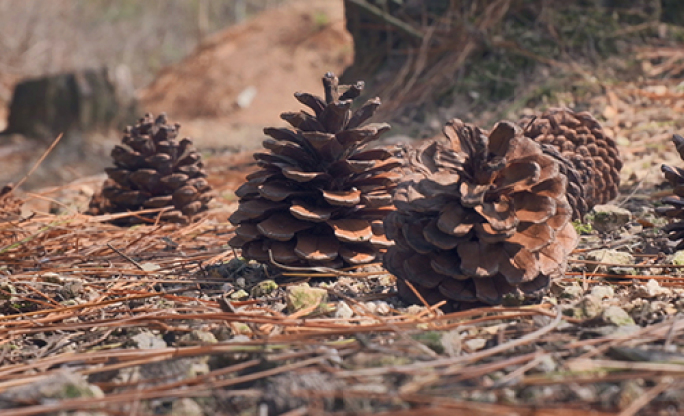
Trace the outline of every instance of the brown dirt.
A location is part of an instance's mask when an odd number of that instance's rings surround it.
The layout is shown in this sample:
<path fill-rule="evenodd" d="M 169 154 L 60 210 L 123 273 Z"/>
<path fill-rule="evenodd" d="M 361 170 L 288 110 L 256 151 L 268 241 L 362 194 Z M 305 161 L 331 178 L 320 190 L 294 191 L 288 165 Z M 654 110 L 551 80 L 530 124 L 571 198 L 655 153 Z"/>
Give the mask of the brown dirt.
<path fill-rule="evenodd" d="M 264 126 L 281 124 L 278 114 L 298 106 L 292 95 L 294 91 L 316 91 L 320 89 L 320 79 L 328 70 L 339 74 L 353 59 L 352 38 L 345 29 L 343 2 L 324 0 L 293 0 L 263 13 L 244 24 L 238 25 L 208 39 L 189 57 L 162 72 L 153 83 L 140 92 L 143 108 L 154 113 L 164 111 L 183 124 L 185 133 L 194 137 L 199 145 L 215 147 L 241 145 L 247 147 L 257 147 L 261 141 L 261 130 Z M 256 91 L 253 100 L 241 108 L 238 104 L 238 97 L 250 89 Z"/>

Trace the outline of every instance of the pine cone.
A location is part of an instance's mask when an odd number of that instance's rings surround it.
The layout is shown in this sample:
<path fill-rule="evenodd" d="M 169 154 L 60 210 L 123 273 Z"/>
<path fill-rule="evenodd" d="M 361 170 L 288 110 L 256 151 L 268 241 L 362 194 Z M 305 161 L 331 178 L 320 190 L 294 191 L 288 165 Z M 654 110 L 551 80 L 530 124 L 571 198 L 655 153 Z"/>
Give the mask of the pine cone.
<path fill-rule="evenodd" d="M 661 167 L 666 179 L 672 185 L 674 195 L 663 198 L 662 202 L 666 206 L 657 207 L 656 211 L 660 214 L 672 219 L 677 220 L 663 227 L 663 231 L 668 234 L 669 239 L 680 242 L 676 245 L 676 250 L 684 249 L 684 218 L 684 169 L 663 165 Z M 684 159 L 684 137 L 674 134 L 672 139 L 681 158 Z"/>
<path fill-rule="evenodd" d="M 568 178 L 568 199 L 573 209 L 573 219 L 582 220 L 585 214 L 596 205 L 606 203 L 617 196 L 620 178 L 619 174 L 622 164 L 614 140 L 606 135 L 598 121 L 588 112 L 576 113 L 566 108 L 552 108 L 532 120 L 526 118 L 519 123 L 525 127 L 525 135 L 540 143 L 556 147 L 562 156 L 569 161 L 562 169 Z"/>
<path fill-rule="evenodd" d="M 4 222 L 13 221 L 19 219 L 21 215 L 21 209 L 22 201 L 14 196 L 12 192 L 13 188 L 13 184 L 8 184 L 1 188 L 0 189 L 0 223 Z"/>
<path fill-rule="evenodd" d="M 359 126 L 371 117 L 380 104 L 379 98 L 371 99 L 356 111 L 351 110 L 352 101 L 359 96 L 364 86 L 363 82 L 348 86 L 338 86 L 338 78 L 329 72 L 323 79 L 325 100 L 307 93 L 295 93 L 296 99 L 313 110 L 314 116 L 304 111 L 280 114 L 293 128 L 265 128 L 264 133 L 271 137 L 262 143 L 268 152 L 255 154 L 260 170 L 247 176 L 248 181 L 235 192 L 241 200 L 237 210 L 229 219 L 237 227 L 236 236 L 229 241 L 232 247 L 242 248 L 244 258 L 265 262 L 275 260 L 275 265 L 339 267 L 373 262 L 390 243 L 384 236 L 382 221 L 391 208 L 391 192 L 401 175 L 391 171 L 402 164 L 386 149 L 368 149 L 367 145 L 390 128 L 386 123 Z"/>
<path fill-rule="evenodd" d="M 204 171 L 200 155 L 188 137 L 176 142 L 180 124 L 171 125 L 167 123 L 166 115 L 162 114 L 155 119 L 151 114 L 147 114 L 133 127 L 127 127 L 122 142 L 123 146 L 116 145 L 111 154 L 116 166 L 104 169 L 109 177 L 105 182 L 102 191 L 93 195 L 88 213 L 94 215 L 135 211 L 156 208 L 167 208 L 159 217 L 163 221 L 185 223 L 194 215 L 207 209 L 207 204 L 213 196 Z M 153 213 L 126 217 L 113 222 L 122 225 L 131 225 L 156 219 L 159 213 Z"/>
<path fill-rule="evenodd" d="M 443 130 L 450 143 L 430 142 L 414 150 L 408 161 L 412 172 L 397 188 L 394 195 L 396 211 L 389 214 L 384 223 L 387 237 L 396 243 L 384 256 L 385 267 L 397 277 L 400 296 L 415 302 L 416 298 L 405 282 L 410 282 L 428 302 L 435 303 L 444 299 L 461 304 L 478 303 L 499 304 L 505 294 L 536 294 L 548 289 L 551 278 L 564 274 L 567 256 L 576 245 L 577 235 L 570 221 L 572 212 L 565 195 L 567 179 L 561 172 L 557 159 L 543 152 L 539 144 L 523 136 L 521 129 L 511 122 L 499 122 L 489 134 L 454 118 Z"/>

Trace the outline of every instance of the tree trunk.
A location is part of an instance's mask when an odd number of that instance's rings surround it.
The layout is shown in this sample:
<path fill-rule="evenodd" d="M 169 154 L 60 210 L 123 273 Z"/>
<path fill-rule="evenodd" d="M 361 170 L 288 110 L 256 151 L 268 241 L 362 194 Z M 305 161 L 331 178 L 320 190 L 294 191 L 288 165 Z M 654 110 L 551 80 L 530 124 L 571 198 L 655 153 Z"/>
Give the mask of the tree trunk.
<path fill-rule="evenodd" d="M 114 70 L 104 68 L 96 70 L 90 69 L 72 73 L 53 75 L 40 78 L 26 80 L 16 85 L 10 105 L 7 129 L 2 134 L 18 134 L 38 140 L 51 141 L 62 132 L 67 139 L 70 132 L 86 133 L 92 131 L 106 131 L 112 129 L 120 129 L 136 120 L 138 116 L 137 102 L 134 91 L 125 67 Z"/>

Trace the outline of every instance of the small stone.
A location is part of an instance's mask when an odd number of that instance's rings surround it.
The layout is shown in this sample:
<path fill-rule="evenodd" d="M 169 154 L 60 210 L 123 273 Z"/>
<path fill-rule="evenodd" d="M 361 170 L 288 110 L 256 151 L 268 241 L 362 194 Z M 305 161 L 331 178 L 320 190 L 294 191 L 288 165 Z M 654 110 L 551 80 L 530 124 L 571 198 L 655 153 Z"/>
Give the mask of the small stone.
<path fill-rule="evenodd" d="M 79 279 L 71 279 L 73 280 L 66 281 L 62 287 L 58 292 L 66 299 L 71 299 L 75 298 L 79 296 L 83 289 L 83 281 Z"/>
<path fill-rule="evenodd" d="M 577 304 L 578 308 L 577 312 L 579 312 L 579 318 L 586 318 L 591 319 L 600 316 L 603 311 L 603 306 L 601 300 L 591 295 L 587 295 Z"/>
<path fill-rule="evenodd" d="M 205 345 L 217 343 L 218 341 L 215 335 L 211 332 L 203 330 L 193 330 L 192 332 L 185 334 L 180 337 L 178 341 L 178 345 Z"/>
<path fill-rule="evenodd" d="M 324 289 L 311 287 L 307 284 L 303 284 L 301 285 L 291 286 L 287 288 L 286 294 L 287 308 L 290 313 L 309 308 L 314 306 L 323 304 L 327 302 L 328 292 Z"/>
<path fill-rule="evenodd" d="M 278 289 L 278 285 L 275 281 L 268 279 L 270 280 L 265 280 L 260 282 L 251 289 L 251 295 L 256 298 L 266 296 Z"/>
<path fill-rule="evenodd" d="M 150 271 L 155 271 L 161 268 L 161 266 L 157 264 L 153 263 L 142 263 L 141 266 L 142 270 L 145 271 L 152 272 Z"/>
<path fill-rule="evenodd" d="M 166 348 L 167 346 L 166 342 L 161 338 L 146 332 L 142 332 L 130 338 L 131 342 L 139 349 L 151 349 Z"/>
<path fill-rule="evenodd" d="M 622 384 L 617 403 L 620 409 L 625 409 L 631 405 L 634 401 L 642 397 L 645 393 L 642 380 L 627 380 Z"/>
<path fill-rule="evenodd" d="M 448 356 L 453 357 L 460 355 L 462 348 L 462 338 L 458 330 L 454 329 L 455 330 L 448 331 L 442 334 L 441 341 L 444 351 Z"/>
<path fill-rule="evenodd" d="M 246 299 L 250 296 L 249 295 L 245 290 L 241 289 L 238 290 L 230 294 L 230 296 L 229 296 L 231 300 L 237 300 Z"/>
<path fill-rule="evenodd" d="M 252 331 L 248 324 L 238 322 L 233 324 L 233 328 L 235 333 L 239 335 L 243 335 L 248 336 L 252 334 Z"/>
<path fill-rule="evenodd" d="M 634 320 L 630 317 L 628 313 L 618 306 L 612 305 L 614 306 L 610 306 L 603 311 L 602 318 L 604 322 L 618 326 L 635 325 Z"/>
<path fill-rule="evenodd" d="M 467 349 L 472 352 L 477 351 L 485 347 L 486 345 L 487 340 L 483 338 L 475 338 L 464 341 L 463 344 L 466 348 Z"/>
<path fill-rule="evenodd" d="M 502 403 L 509 404 L 517 404 L 518 402 L 517 395 L 515 390 L 510 388 L 505 388 L 500 391 L 500 399 Z"/>
<path fill-rule="evenodd" d="M 629 210 L 613 205 L 605 204 L 607 205 L 596 205 L 593 209 L 593 219 L 592 224 L 594 229 L 606 233 L 616 231 L 627 225 L 632 220 L 632 215 Z"/>
<path fill-rule="evenodd" d="M 364 310 L 363 308 L 364 313 L 373 314 L 373 316 L 376 312 L 377 307 L 376 303 L 372 302 L 364 302 L 366 303 L 363 303 Z"/>
<path fill-rule="evenodd" d="M 573 384 L 571 384 L 567 387 L 583 402 L 594 402 L 597 395 L 595 386 L 588 386 Z"/>
<path fill-rule="evenodd" d="M 660 286 L 657 280 L 653 279 L 649 279 L 645 285 L 640 285 L 636 287 L 635 292 L 637 296 L 648 298 L 654 298 L 660 296 L 668 296 L 672 294 L 672 291 L 668 288 Z"/>
<path fill-rule="evenodd" d="M 594 296 L 599 299 L 612 299 L 614 296 L 614 290 L 611 286 L 599 285 L 594 287 L 593 287 L 591 291 L 591 295 Z"/>
<path fill-rule="evenodd" d="M 387 302 L 383 301 L 375 301 L 375 312 L 377 315 L 384 316 L 389 315 L 391 312 L 391 308 L 389 304 Z"/>
<path fill-rule="evenodd" d="M 188 398 L 182 398 L 174 400 L 171 409 L 170 416 L 203 416 L 204 414 L 201 406 L 196 402 L 192 399 Z"/>
<path fill-rule="evenodd" d="M 248 108 L 250 106 L 257 94 L 257 88 L 253 86 L 249 86 L 241 91 L 236 98 L 236 103 L 239 108 L 242 109 Z"/>
<path fill-rule="evenodd" d="M 613 249 L 600 249 L 589 251 L 585 256 L 586 260 L 594 261 L 604 263 L 612 265 L 611 266 L 587 264 L 586 267 L 589 272 L 599 272 L 604 271 L 617 274 L 634 274 L 635 272 L 634 268 L 628 267 L 634 263 L 634 257 L 629 253 L 620 251 Z M 620 266 L 612 266 L 613 265 L 624 265 L 624 267 Z"/>
<path fill-rule="evenodd" d="M 336 311 L 335 309 L 334 317 L 340 319 L 348 319 L 354 316 L 354 312 L 352 308 L 344 301 L 339 301 L 336 306 Z"/>
<path fill-rule="evenodd" d="M 497 402 L 497 398 L 496 393 L 490 391 L 476 390 L 470 393 L 470 399 L 476 402 L 493 403 Z"/>
<path fill-rule="evenodd" d="M 411 305 L 406 308 L 406 314 L 409 315 L 418 315 L 424 312 L 425 310 L 425 306 L 419 305 Z"/>
<path fill-rule="evenodd" d="M 666 261 L 668 264 L 679 265 L 684 265 L 684 250 L 680 250 L 667 257 Z"/>
<path fill-rule="evenodd" d="M 547 374 L 553 372 L 557 370 L 557 364 L 551 355 L 545 355 L 541 357 L 541 358 L 539 363 L 535 366 L 535 370 L 543 374 Z"/>
<path fill-rule="evenodd" d="M 44 273 L 41 277 L 43 281 L 56 284 L 62 284 L 62 276 L 56 273 L 52 272 L 46 272 L 48 273 Z"/>
<path fill-rule="evenodd" d="M 575 284 L 564 287 L 562 292 L 560 297 L 574 299 L 581 297 L 584 292 L 584 289 L 580 286 L 576 284 Z"/>

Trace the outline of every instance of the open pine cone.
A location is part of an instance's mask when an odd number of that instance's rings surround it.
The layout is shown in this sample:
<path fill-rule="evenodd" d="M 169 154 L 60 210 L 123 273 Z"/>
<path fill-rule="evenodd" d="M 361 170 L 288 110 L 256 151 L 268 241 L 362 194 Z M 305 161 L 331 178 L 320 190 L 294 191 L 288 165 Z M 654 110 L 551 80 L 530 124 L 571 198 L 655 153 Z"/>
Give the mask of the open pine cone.
<path fill-rule="evenodd" d="M 660 214 L 676 220 L 663 227 L 663 231 L 668 234 L 669 238 L 674 241 L 679 241 L 676 247 L 677 250 L 684 249 L 684 218 L 684 169 L 665 165 L 661 167 L 666 179 L 672 185 L 674 195 L 663 198 L 662 203 L 665 205 L 655 209 Z M 684 159 L 684 137 L 674 134 L 672 139 L 681 158 Z"/>
<path fill-rule="evenodd" d="M 154 220 L 159 216 L 162 221 L 184 223 L 196 214 L 205 210 L 213 195 L 209 186 L 200 156 L 190 139 L 184 138 L 180 142 L 176 141 L 180 124 L 167 124 L 166 114 L 162 114 L 155 119 L 151 114 L 147 114 L 133 127 L 127 127 L 121 145 L 115 146 L 111 153 L 115 166 L 104 169 L 109 177 L 105 182 L 101 191 L 93 196 L 88 212 L 92 215 L 129 212 L 157 208 L 165 208 L 160 216 L 159 212 L 130 216 L 113 221 L 120 225 L 131 225 Z"/>
<path fill-rule="evenodd" d="M 560 154 L 571 163 L 561 168 L 568 179 L 568 200 L 573 208 L 573 219 L 582 220 L 584 216 L 594 205 L 606 203 L 617 196 L 620 178 L 619 174 L 622 164 L 614 140 L 606 135 L 598 121 L 588 112 L 577 112 L 564 108 L 551 108 L 535 119 L 525 118 L 519 123 L 525 127 L 524 135 L 538 142 L 556 147 Z"/>
<path fill-rule="evenodd" d="M 370 263 L 390 244 L 384 235 L 382 220 L 392 208 L 391 192 L 401 175 L 391 171 L 402 164 L 386 149 L 368 149 L 367 145 L 390 128 L 386 123 L 359 126 L 371 117 L 380 104 L 379 98 L 371 99 L 356 111 L 351 110 L 352 101 L 359 96 L 364 86 L 362 82 L 349 86 L 338 86 L 338 78 L 329 72 L 323 79 L 325 99 L 306 93 L 295 93 L 296 99 L 313 110 L 313 115 L 303 111 L 280 115 L 295 128 L 265 128 L 264 133 L 271 137 L 262 143 L 269 152 L 254 155 L 261 169 L 247 177 L 248 181 L 235 192 L 240 199 L 238 210 L 229 219 L 237 227 L 236 236 L 229 241 L 232 247 L 241 248 L 244 258 L 265 262 L 273 260 L 276 265 L 337 267 Z"/>
<path fill-rule="evenodd" d="M 564 274 L 568 253 L 576 246 L 577 236 L 571 222 L 572 210 L 565 196 L 567 180 L 560 170 L 557 159 L 543 152 L 539 144 L 524 136 L 520 128 L 509 122 L 500 122 L 488 133 L 454 118 L 443 130 L 450 143 L 430 142 L 414 150 L 409 159 L 409 167 L 413 173 L 405 178 L 395 191 L 396 211 L 389 214 L 384 222 L 387 236 L 396 243 L 384 256 L 385 267 L 398 278 L 399 294 L 414 303 L 417 298 L 405 282 L 410 282 L 424 299 L 432 304 L 445 299 L 461 306 L 476 303 L 499 304 L 506 294 L 534 295 L 549 288 L 550 278 Z"/>

